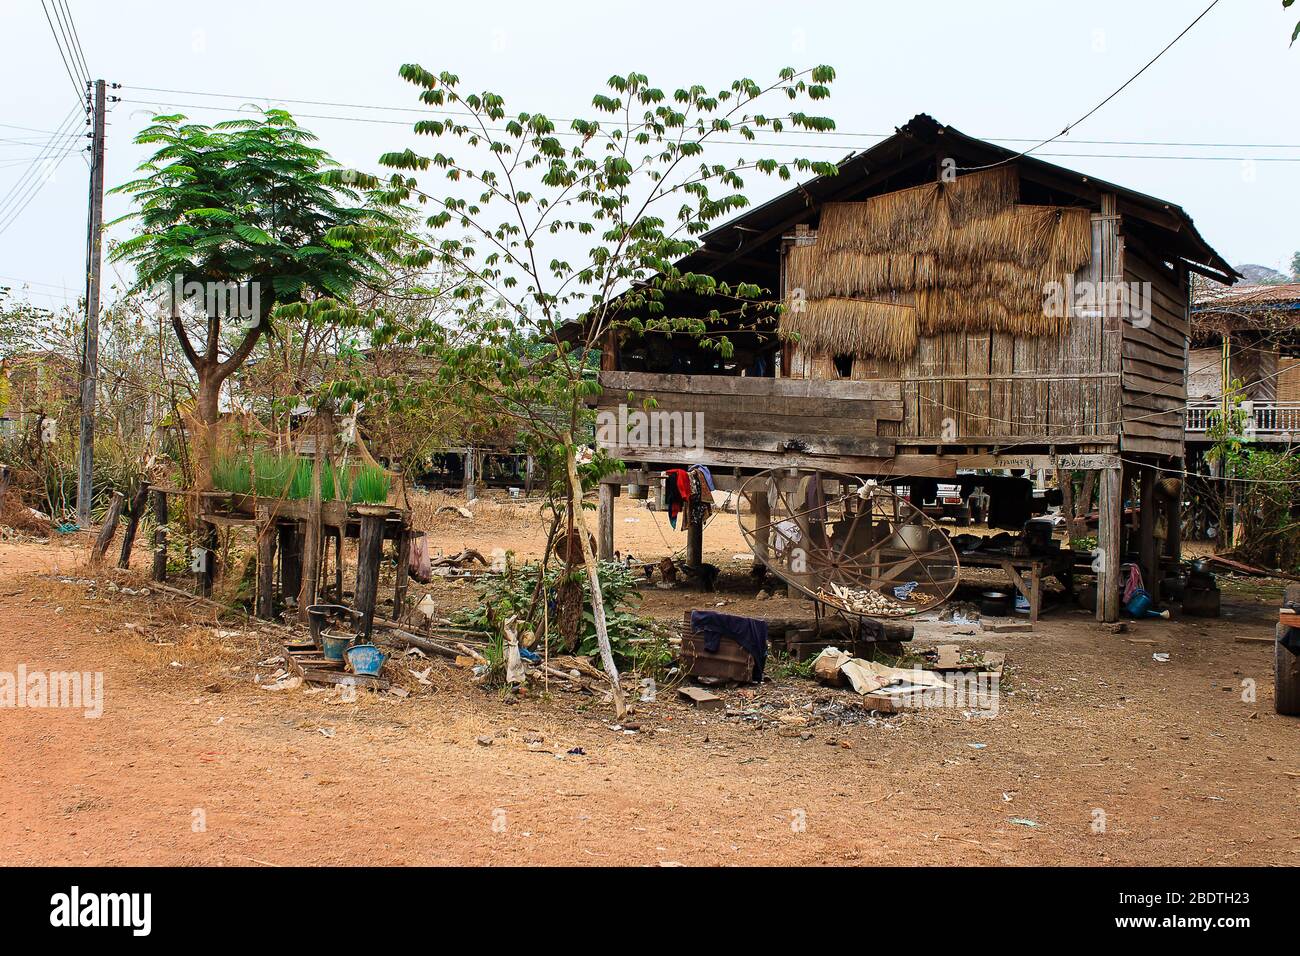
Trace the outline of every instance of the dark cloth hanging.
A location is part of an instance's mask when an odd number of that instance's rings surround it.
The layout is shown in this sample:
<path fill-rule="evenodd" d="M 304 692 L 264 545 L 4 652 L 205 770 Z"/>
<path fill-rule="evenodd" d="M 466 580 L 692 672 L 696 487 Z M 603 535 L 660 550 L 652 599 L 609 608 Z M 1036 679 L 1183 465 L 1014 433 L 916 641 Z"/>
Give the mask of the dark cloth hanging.
<path fill-rule="evenodd" d="M 666 480 L 665 486 L 669 515 L 670 526 L 675 529 L 677 517 L 683 507 L 691 500 L 691 481 L 686 469 L 669 469 L 665 472 Z"/>
<path fill-rule="evenodd" d="M 711 611 L 693 610 L 691 614 L 691 630 L 703 637 L 705 650 L 711 653 L 716 653 L 723 638 L 731 639 L 747 651 L 754 659 L 752 681 L 761 683 L 768 651 L 768 624 L 766 620 L 730 615 Z"/>
<path fill-rule="evenodd" d="M 690 470 L 693 472 L 698 472 L 710 492 L 715 491 L 715 485 L 714 480 L 708 467 L 703 465 L 693 465 Z"/>

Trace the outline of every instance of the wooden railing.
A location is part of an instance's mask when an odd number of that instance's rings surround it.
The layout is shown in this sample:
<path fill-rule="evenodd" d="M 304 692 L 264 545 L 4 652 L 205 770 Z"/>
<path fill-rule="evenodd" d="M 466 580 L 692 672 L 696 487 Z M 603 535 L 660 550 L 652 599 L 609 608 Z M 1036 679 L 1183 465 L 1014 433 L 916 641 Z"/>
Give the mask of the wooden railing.
<path fill-rule="evenodd" d="M 1240 412 L 1242 417 L 1242 427 L 1245 436 L 1269 440 L 1277 440 L 1289 437 L 1300 438 L 1300 402 L 1281 402 L 1247 401 L 1235 406 L 1230 406 L 1229 413 Z M 1190 435 L 1206 434 L 1220 421 L 1224 413 L 1222 403 L 1217 401 L 1189 402 L 1186 413 L 1186 432 Z"/>

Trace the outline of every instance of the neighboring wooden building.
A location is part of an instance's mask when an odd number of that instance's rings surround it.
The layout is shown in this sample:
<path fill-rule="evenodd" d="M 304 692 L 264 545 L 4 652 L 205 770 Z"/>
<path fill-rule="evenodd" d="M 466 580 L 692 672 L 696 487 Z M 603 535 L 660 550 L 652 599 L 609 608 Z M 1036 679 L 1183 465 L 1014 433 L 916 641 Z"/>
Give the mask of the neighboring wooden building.
<path fill-rule="evenodd" d="M 837 176 L 816 178 L 712 230 L 678 268 L 729 283 L 752 282 L 772 291 L 768 303 L 736 314 L 721 297 L 674 296 L 665 303 L 668 316 L 706 317 L 716 309 L 736 351 L 727 359 L 688 336 L 610 334 L 603 344 L 600 409 L 608 413 L 653 398 L 658 412 L 703 413 L 703 434 L 693 447 L 668 448 L 618 434 L 601 442 L 629 463 L 628 482 L 686 461 L 707 464 L 724 488 L 761 469 L 790 466 L 877 476 L 946 477 L 968 468 L 1055 468 L 1100 471 L 1102 569 L 1098 616 L 1110 620 L 1118 614 L 1118 566 L 1126 546 L 1120 519 L 1130 477 L 1140 480 L 1146 506 L 1133 547 L 1153 577 L 1160 573 L 1151 530 L 1166 508 L 1153 491 L 1161 469 L 1179 471 L 1183 457 L 1191 273 L 1231 284 L 1238 275 L 1199 235 L 1185 211 L 1170 203 L 983 142 L 920 114 L 877 146 L 843 161 Z M 604 521 L 601 550 L 612 550 L 612 526 Z"/>
<path fill-rule="evenodd" d="M 1234 382 L 1242 383 L 1240 398 L 1247 403 L 1246 427 L 1257 442 L 1288 443 L 1300 438 L 1300 283 L 1227 287 L 1207 283 L 1198 287 L 1194 296 L 1188 374 L 1187 442 L 1192 449 L 1209 444 L 1208 432 Z"/>

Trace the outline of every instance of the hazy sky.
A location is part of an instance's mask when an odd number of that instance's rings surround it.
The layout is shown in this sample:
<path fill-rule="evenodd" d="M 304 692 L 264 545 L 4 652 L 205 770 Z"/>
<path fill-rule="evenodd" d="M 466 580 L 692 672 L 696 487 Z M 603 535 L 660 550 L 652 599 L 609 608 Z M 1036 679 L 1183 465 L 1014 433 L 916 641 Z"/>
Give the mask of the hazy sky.
<path fill-rule="evenodd" d="M 272 0 L 212 3 L 69 0 L 91 75 L 123 84 L 108 127 L 106 183 L 126 181 L 145 152 L 130 142 L 160 102 L 209 123 L 230 117 L 242 103 L 293 99 L 415 108 L 415 89 L 396 76 L 404 61 L 458 73 L 467 88 L 499 91 L 512 112 L 527 109 L 559 117 L 591 114 L 590 100 L 611 73 L 638 70 L 665 89 L 698 82 L 718 89 L 740 75 L 766 81 L 782 66 L 834 65 L 839 75 L 824 111 L 836 119 L 840 133 L 804 155 L 837 160 L 923 111 L 969 134 L 1023 148 L 1058 131 L 1103 99 L 1187 25 L 1210 0 L 943 0 L 840 3 L 694 2 L 417 3 Z M 1209 242 L 1232 263 L 1257 262 L 1281 269 L 1300 246 L 1300 126 L 1295 105 L 1300 49 L 1287 46 L 1298 13 L 1282 10 L 1279 0 L 1224 0 L 1138 80 L 1080 127 L 1035 155 L 1183 205 Z M 16 219 L 11 190 L 76 103 L 39 0 L 0 0 L 5 53 L 0 65 L 0 283 L 25 287 L 34 302 L 50 306 L 74 300 L 84 285 L 87 166 L 79 155 L 67 154 Z M 379 153 L 422 143 L 408 130 L 415 113 L 284 103 L 342 163 L 373 169 Z M 752 179 L 750 198 L 764 200 L 781 189 L 775 182 Z M 718 162 L 756 153 L 725 145 L 710 156 Z M 109 198 L 106 220 L 127 212 L 121 199 Z M 145 87 L 197 92 L 158 93 Z M 106 284 L 119 278 L 106 266 Z"/>

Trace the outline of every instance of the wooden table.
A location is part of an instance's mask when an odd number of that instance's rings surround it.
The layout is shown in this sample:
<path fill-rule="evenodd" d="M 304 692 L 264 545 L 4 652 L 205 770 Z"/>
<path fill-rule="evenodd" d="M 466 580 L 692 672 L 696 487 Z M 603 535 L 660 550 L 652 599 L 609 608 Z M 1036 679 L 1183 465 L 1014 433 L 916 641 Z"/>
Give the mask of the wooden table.
<path fill-rule="evenodd" d="M 1047 576 L 1056 576 L 1068 593 L 1073 593 L 1073 552 L 1064 550 L 1057 554 L 1015 556 L 1004 553 L 958 553 L 959 561 L 963 567 L 1002 568 L 1015 588 L 1029 603 L 1029 616 L 1031 623 L 1036 623 L 1040 615 L 1042 599 L 1042 579 Z M 1027 582 L 1024 576 L 1026 570 L 1030 574 Z"/>

